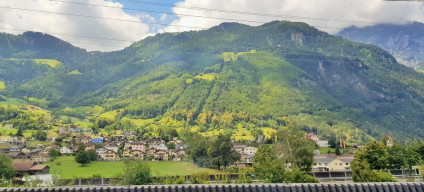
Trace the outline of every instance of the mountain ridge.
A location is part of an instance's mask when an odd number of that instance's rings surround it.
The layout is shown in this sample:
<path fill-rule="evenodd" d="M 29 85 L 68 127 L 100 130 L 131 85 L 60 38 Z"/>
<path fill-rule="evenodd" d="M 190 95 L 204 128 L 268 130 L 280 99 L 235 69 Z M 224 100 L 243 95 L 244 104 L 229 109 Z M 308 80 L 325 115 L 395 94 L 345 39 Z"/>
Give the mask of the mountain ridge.
<path fill-rule="evenodd" d="M 422 130 L 424 126 L 419 120 L 424 112 L 424 75 L 397 63 L 395 58 L 385 51 L 375 46 L 356 43 L 332 36 L 302 23 L 297 23 L 276 21 L 255 27 L 232 23 L 225 23 L 207 30 L 197 32 L 169 33 L 159 34 L 140 41 L 120 51 L 102 53 L 74 52 L 62 61 L 64 67 L 52 68 L 37 65 L 34 70 L 42 72 L 34 77 L 29 77 L 23 82 L 15 82 L 12 77 L 5 79 L 0 76 L 0 81 L 6 82 L 6 89 L 0 93 L 10 97 L 33 97 L 46 100 L 49 108 L 58 114 L 66 114 L 65 108 L 84 106 L 101 106 L 106 110 L 117 114 L 111 121 L 119 121 L 124 117 L 131 119 L 145 119 L 153 122 L 139 127 L 144 130 L 176 128 L 188 128 L 198 130 L 206 134 L 219 130 L 234 134 L 258 136 L 264 128 L 280 129 L 290 124 L 297 124 L 305 130 L 316 131 L 325 136 L 336 134 L 345 138 L 350 142 L 358 143 L 370 140 L 369 135 L 377 136 L 383 133 L 388 133 L 400 138 L 417 137 L 424 137 Z M 17 62 L 2 58 L 0 64 L 0 71 L 16 70 Z M 27 66 L 35 66 L 29 60 Z"/>

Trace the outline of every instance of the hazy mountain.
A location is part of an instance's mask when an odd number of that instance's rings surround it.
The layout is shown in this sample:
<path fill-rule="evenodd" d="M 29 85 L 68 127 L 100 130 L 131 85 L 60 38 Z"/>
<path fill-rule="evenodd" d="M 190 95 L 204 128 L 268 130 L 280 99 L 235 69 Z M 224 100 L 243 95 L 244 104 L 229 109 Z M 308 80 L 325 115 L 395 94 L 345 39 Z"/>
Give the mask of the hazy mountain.
<path fill-rule="evenodd" d="M 350 40 L 358 42 L 372 44 L 381 47 L 393 55 L 400 63 L 413 68 L 424 69 L 424 23 L 415 22 L 414 23 L 403 25 L 398 25 L 384 24 L 361 28 L 355 27 L 351 27 L 343 30 L 338 35 Z"/>
<path fill-rule="evenodd" d="M 1 93 L 10 97 L 31 97 L 42 100 L 44 105 L 59 112 L 66 107 L 101 105 L 107 111 L 117 112 L 116 120 L 125 117 L 132 119 L 149 119 L 150 123 L 146 124 L 142 129 L 150 129 L 158 127 L 191 127 L 203 132 L 222 128 L 226 131 L 246 135 L 241 128 L 246 129 L 253 135 L 260 134 L 263 127 L 276 129 L 294 123 L 306 130 L 316 130 L 324 135 L 336 134 L 344 136 L 351 142 L 358 142 L 370 139 L 368 135 L 376 136 L 389 133 L 399 138 L 424 137 L 424 124 L 422 120 L 424 112 L 424 75 L 397 63 L 394 57 L 376 46 L 356 43 L 320 31 L 303 23 L 273 22 L 256 27 L 233 23 L 224 23 L 205 31 L 161 34 L 140 41 L 121 51 L 105 53 L 88 53 L 50 36 L 39 34 L 32 34 L 41 40 L 37 42 L 25 34 L 20 36 L 1 34 L 0 45 L 8 42 L 7 49 L 0 49 L 1 54 L 4 58 L 0 60 L 0 80 L 5 82 L 6 87 Z M 61 64 L 54 67 L 30 58 L 59 60 Z M 22 42 L 35 42 L 25 46 L 21 46 Z M 42 41 L 43 37 L 52 41 Z M 17 54 L 28 52 L 32 54 Z"/>

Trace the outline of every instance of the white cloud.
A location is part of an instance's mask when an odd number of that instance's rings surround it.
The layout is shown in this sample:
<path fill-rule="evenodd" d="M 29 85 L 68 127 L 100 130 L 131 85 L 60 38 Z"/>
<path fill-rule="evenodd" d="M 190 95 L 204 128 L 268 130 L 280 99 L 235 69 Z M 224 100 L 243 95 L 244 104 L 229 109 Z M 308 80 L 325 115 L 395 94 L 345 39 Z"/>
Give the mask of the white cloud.
<path fill-rule="evenodd" d="M 173 10 L 175 14 L 181 14 L 200 15 L 208 17 L 230 18 L 236 20 L 245 20 L 263 22 L 267 22 L 275 20 L 284 20 L 305 22 L 313 26 L 336 27 L 334 28 L 320 28 L 322 30 L 332 33 L 341 30 L 336 28 L 343 28 L 352 25 L 363 26 L 376 24 L 372 22 L 392 23 L 399 24 L 411 21 L 424 21 L 424 7 L 422 3 L 418 2 L 391 2 L 379 0 L 263 0 L 259 1 L 255 0 L 249 0 L 245 1 L 237 0 L 187 0 L 179 2 Z M 217 25 L 223 22 L 231 22 L 231 20 L 219 19 L 208 19 L 185 16 L 181 16 L 170 25 L 177 25 L 194 27 L 207 28 Z M 265 17 L 253 14 L 239 14 L 200 10 L 186 9 L 177 8 L 178 6 L 183 7 L 205 7 L 210 9 L 229 10 L 234 10 L 241 12 L 262 13 L 288 16 L 286 17 Z M 172 32 L 178 31 L 195 30 L 192 28 L 174 26 L 169 26 L 163 31 Z M 253 22 L 241 21 L 240 23 L 256 26 L 262 24 Z M 325 18 L 332 19 L 329 21 L 319 20 L 311 18 Z M 288 17 L 293 16 L 310 17 L 310 19 Z M 335 20 L 348 20 L 353 22 L 341 22 Z M 358 22 L 361 21 L 372 21 L 371 23 L 367 22 Z"/>
<path fill-rule="evenodd" d="M 116 21 L 103 19 L 96 19 L 84 17 L 78 17 L 66 15 L 26 11 L 0 8 L 0 28 L 8 28 L 29 30 L 54 33 L 88 36 L 124 40 L 137 41 L 149 35 L 149 25 L 136 22 Z M 82 15 L 88 15 L 98 17 L 137 21 L 155 22 L 154 18 L 148 15 L 131 15 L 125 12 L 121 9 L 117 9 L 98 6 L 94 6 L 80 5 L 43 0 L 14 0 L 12 1 L 0 1 L 0 7 L 12 7 L 36 10 L 41 10 L 50 12 L 67 13 Z M 84 48 L 88 50 L 93 50 L 110 51 L 125 48 L 123 47 L 112 47 L 115 46 L 128 46 L 133 42 L 105 40 L 97 39 L 55 35 L 60 38 L 71 43 L 76 46 Z M 122 8 L 123 4 L 102 0 L 88 0 L 84 3 L 118 7 Z M 22 31 L 17 31 L 0 29 L 0 31 L 15 34 L 22 33 Z M 93 45 L 94 44 L 103 44 L 114 46 Z"/>
<path fill-rule="evenodd" d="M 161 14 L 160 21 L 163 21 L 167 19 L 167 14 Z"/>

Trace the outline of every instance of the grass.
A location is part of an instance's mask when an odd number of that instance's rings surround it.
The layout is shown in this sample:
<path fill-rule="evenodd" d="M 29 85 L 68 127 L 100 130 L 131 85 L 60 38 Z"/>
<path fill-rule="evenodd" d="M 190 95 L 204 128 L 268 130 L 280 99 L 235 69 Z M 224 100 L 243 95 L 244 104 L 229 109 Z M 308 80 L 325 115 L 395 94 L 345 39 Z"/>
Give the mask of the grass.
<path fill-rule="evenodd" d="M 34 59 L 34 62 L 38 64 L 42 64 L 50 66 L 51 68 L 55 68 L 61 65 L 62 63 L 60 61 L 51 59 Z"/>
<path fill-rule="evenodd" d="M 70 156 L 65 156 L 57 159 L 53 162 L 49 162 L 48 164 L 51 168 L 50 173 L 60 175 L 60 177 L 64 179 L 77 178 L 88 178 L 94 175 L 100 175 L 105 178 L 110 177 L 115 177 L 123 171 L 125 165 L 123 161 L 110 162 L 98 161 L 89 164 L 82 167 L 74 161 L 74 157 Z M 211 169 L 204 168 L 200 168 L 195 165 L 191 163 L 185 162 L 173 162 L 169 161 L 157 162 L 150 162 L 145 161 L 150 165 L 152 176 L 181 176 L 188 175 L 196 173 L 204 172 L 208 172 L 210 174 L 219 174 L 224 172 L 219 171 Z"/>
<path fill-rule="evenodd" d="M 27 103 L 24 101 L 19 99 L 13 98 L 7 98 L 7 100 L 5 101 L 1 101 L 0 104 L 9 105 L 24 105 Z"/>
<path fill-rule="evenodd" d="M 126 117 L 125 117 L 120 120 L 122 121 L 129 121 L 135 125 L 139 127 L 140 127 L 154 123 L 155 119 L 133 119 Z"/>
<path fill-rule="evenodd" d="M 320 149 L 319 147 L 320 154 L 328 154 L 329 149 L 333 155 L 334 154 L 336 149 L 334 148 L 325 147 L 321 147 Z M 343 154 L 344 150 L 342 149 L 340 149 L 341 154 Z"/>
<path fill-rule="evenodd" d="M 72 123 L 79 126 L 78 127 L 85 129 L 87 129 L 93 127 L 94 123 L 90 122 L 82 121 L 76 121 Z"/>
<path fill-rule="evenodd" d="M 6 87 L 5 86 L 5 82 L 4 81 L 0 81 L 0 90 L 4 90 Z"/>
<path fill-rule="evenodd" d="M 14 129 L 8 129 L 0 128 L 0 135 L 4 136 L 12 134 L 13 135 L 15 135 L 17 133 L 17 129 L 12 128 Z"/>
<path fill-rule="evenodd" d="M 115 120 L 118 114 L 119 113 L 115 110 L 111 111 L 110 111 L 100 114 L 100 116 L 98 117 L 106 119 Z"/>
<path fill-rule="evenodd" d="M 37 147 L 38 144 L 43 144 L 44 146 L 48 146 L 53 144 L 55 142 L 49 141 L 45 141 L 31 140 L 32 141 L 28 141 L 27 144 L 28 147 Z"/>

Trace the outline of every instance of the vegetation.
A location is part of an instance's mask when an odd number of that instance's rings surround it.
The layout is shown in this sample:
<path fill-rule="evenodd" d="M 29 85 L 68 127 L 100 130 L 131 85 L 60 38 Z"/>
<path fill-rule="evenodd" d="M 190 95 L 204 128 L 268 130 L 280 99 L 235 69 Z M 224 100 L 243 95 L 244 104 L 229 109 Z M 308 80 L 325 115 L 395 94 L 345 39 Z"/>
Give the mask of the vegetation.
<path fill-rule="evenodd" d="M 126 165 L 123 161 L 108 162 L 106 161 L 95 161 L 82 167 L 76 162 L 72 156 L 61 156 L 52 162 L 47 163 L 51 168 L 50 172 L 53 174 L 58 174 L 61 178 L 65 179 L 80 178 L 89 178 L 95 175 L 100 175 L 106 178 L 112 178 L 123 174 L 123 171 Z M 192 163 L 184 162 L 175 162 L 169 161 L 155 162 L 149 161 L 145 162 L 151 167 L 151 176 L 182 176 L 194 174 L 194 173 L 207 172 L 210 174 L 222 174 L 226 172 L 224 172 L 211 169 L 204 168 L 200 168 Z"/>
<path fill-rule="evenodd" d="M 312 140 L 304 138 L 304 132 L 301 131 L 294 125 L 285 130 L 281 130 L 277 132 L 277 139 L 273 145 L 261 145 L 256 153 L 253 164 L 255 171 L 265 182 L 278 183 L 286 182 L 293 183 L 309 182 L 314 183 L 318 182 L 317 179 L 305 174 L 305 171 L 310 171 L 313 163 L 313 152 L 315 145 Z"/>
<path fill-rule="evenodd" d="M 0 174 L 1 178 L 11 179 L 12 178 L 16 175 L 16 172 L 13 167 L 11 163 L 12 163 L 12 159 L 8 157 L 8 156 L 4 154 L 0 154 Z"/>
<path fill-rule="evenodd" d="M 383 171 L 387 169 L 408 169 L 419 164 L 424 160 L 419 150 L 424 146 L 421 141 L 416 141 L 402 145 L 397 143 L 391 138 L 387 136 L 383 136 L 381 141 L 376 141 L 366 144 L 362 150 L 356 152 L 354 160 L 351 165 L 351 168 L 353 172 L 352 177 L 355 182 L 391 182 L 396 181 L 391 175 L 391 174 Z"/>
<path fill-rule="evenodd" d="M 129 185 L 145 185 L 150 183 L 151 181 L 151 172 L 150 167 L 147 163 L 140 161 L 128 161 L 126 165 L 124 171 L 124 177 L 123 175 L 124 180 L 124 184 Z"/>
<path fill-rule="evenodd" d="M 162 34 L 147 38 L 122 51 L 107 53 L 89 53 L 49 35 L 29 32 L 18 36 L 2 34 L 9 47 L 2 47 L 0 56 L 0 81 L 7 85 L 1 93 L 9 98 L 20 98 L 34 105 L 41 106 L 51 110 L 54 117 L 65 115 L 83 119 L 91 106 L 100 106 L 103 110 L 88 117 L 95 122 L 105 122 L 109 124 L 130 120 L 135 126 L 130 127 L 133 131 L 144 130 L 146 137 L 156 135 L 159 130 L 188 128 L 197 129 L 204 135 L 216 135 L 217 131 L 232 135 L 233 139 L 244 141 L 254 140 L 266 129 L 278 130 L 291 123 L 298 123 L 304 130 L 316 130 L 324 137 L 336 135 L 350 143 L 363 144 L 384 132 L 394 135 L 400 139 L 424 136 L 422 130 L 423 124 L 418 114 L 424 113 L 424 106 L 421 101 L 424 97 L 424 75 L 396 63 L 394 58 L 377 47 L 354 43 L 324 33 L 302 23 L 272 22 L 258 27 L 253 27 L 232 23 L 225 23 L 216 28 L 198 32 L 186 32 L 174 35 Z M 60 58 L 53 66 L 53 58 Z"/>

